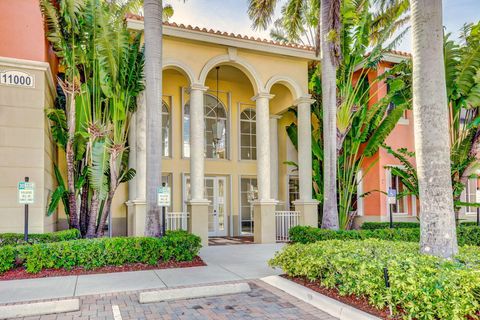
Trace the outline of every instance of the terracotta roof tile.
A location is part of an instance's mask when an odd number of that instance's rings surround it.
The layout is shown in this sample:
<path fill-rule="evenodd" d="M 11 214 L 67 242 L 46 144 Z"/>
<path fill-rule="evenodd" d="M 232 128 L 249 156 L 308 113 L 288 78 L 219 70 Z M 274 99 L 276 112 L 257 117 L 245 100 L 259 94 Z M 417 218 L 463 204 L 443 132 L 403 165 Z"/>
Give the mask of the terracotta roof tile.
<path fill-rule="evenodd" d="M 181 29 L 191 30 L 204 33 L 220 35 L 229 37 L 234 38 L 241 39 L 279 46 L 305 50 L 310 51 L 315 51 L 314 47 L 291 43 L 284 43 L 271 40 L 263 39 L 245 35 L 224 32 L 217 30 L 202 28 L 195 26 L 180 24 L 173 22 L 164 22 L 163 25 Z M 138 15 L 130 13 L 126 14 L 126 19 L 136 20 L 139 21 L 143 21 L 143 16 Z"/>

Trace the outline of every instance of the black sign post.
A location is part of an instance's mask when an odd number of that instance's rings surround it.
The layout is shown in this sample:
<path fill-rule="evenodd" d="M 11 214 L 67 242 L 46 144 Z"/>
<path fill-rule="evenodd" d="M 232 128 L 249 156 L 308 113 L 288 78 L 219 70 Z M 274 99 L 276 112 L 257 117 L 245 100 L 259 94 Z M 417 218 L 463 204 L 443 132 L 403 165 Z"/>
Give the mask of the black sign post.
<path fill-rule="evenodd" d="M 27 242 L 28 242 L 28 222 L 29 214 L 28 209 L 29 211 L 29 206 L 28 204 L 24 204 L 24 241 Z M 25 182 L 29 182 L 29 177 L 25 177 Z"/>
<path fill-rule="evenodd" d="M 476 209 L 477 217 L 476 216 L 477 220 L 477 226 L 480 226 L 480 207 L 477 207 Z"/>
<path fill-rule="evenodd" d="M 166 232 L 166 207 L 164 206 L 162 206 L 162 236 L 165 236 Z M 162 187 L 165 187 L 166 185 L 166 183 L 162 183 Z"/>

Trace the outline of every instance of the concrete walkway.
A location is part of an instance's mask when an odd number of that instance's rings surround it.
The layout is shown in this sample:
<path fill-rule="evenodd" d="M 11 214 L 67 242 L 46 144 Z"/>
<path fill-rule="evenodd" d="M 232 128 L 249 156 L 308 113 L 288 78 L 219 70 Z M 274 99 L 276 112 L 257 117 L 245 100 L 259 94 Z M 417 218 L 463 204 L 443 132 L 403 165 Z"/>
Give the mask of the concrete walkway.
<path fill-rule="evenodd" d="M 203 248 L 199 254 L 208 266 L 177 269 L 169 269 L 86 275 L 32 279 L 5 281 L 0 281 L 0 304 L 90 295 L 118 292 L 134 291 L 203 284 L 259 278 L 280 273 L 278 270 L 274 270 L 268 267 L 267 262 L 283 245 L 279 244 L 250 244 L 246 245 L 214 246 Z"/>

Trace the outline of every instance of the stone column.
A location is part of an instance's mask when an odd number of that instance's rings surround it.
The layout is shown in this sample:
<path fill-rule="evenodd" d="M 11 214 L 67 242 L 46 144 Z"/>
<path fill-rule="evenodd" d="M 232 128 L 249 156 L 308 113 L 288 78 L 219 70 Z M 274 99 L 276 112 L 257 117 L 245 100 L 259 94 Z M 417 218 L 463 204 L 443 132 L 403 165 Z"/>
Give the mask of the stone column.
<path fill-rule="evenodd" d="M 270 162 L 271 166 L 270 171 L 270 195 L 271 199 L 278 199 L 278 179 L 279 171 L 278 173 L 279 168 L 278 155 L 278 121 L 282 116 L 272 115 L 270 117 L 270 134 L 269 132 L 270 138 Z"/>
<path fill-rule="evenodd" d="M 203 246 L 208 246 L 208 207 L 209 203 L 204 196 L 204 162 L 205 158 L 204 151 L 204 93 L 208 88 L 202 85 L 194 84 L 190 88 L 190 192 L 191 198 L 187 203 L 187 208 L 190 215 L 188 224 L 190 232 L 201 237 Z"/>
<path fill-rule="evenodd" d="M 204 200 L 204 162 L 205 158 L 204 147 L 204 134 L 205 130 L 204 121 L 204 93 L 208 88 L 204 86 L 193 84 L 190 89 L 190 188 L 191 200 Z"/>
<path fill-rule="evenodd" d="M 300 199 L 294 202 L 295 210 L 301 211 L 300 224 L 318 227 L 318 201 L 312 199 L 312 162 L 311 139 L 311 109 L 310 105 L 314 102 L 309 95 L 299 98 L 293 103 L 297 105 L 298 143 L 298 154 L 299 176 L 299 187 Z"/>
<path fill-rule="evenodd" d="M 271 199 L 270 178 L 270 139 L 269 100 L 274 96 L 268 93 L 259 93 L 251 99 L 256 102 L 256 135 L 257 157 L 257 172 L 258 200 L 253 203 L 254 215 L 254 243 L 274 243 L 276 240 L 275 225 L 275 209 L 276 201 Z"/>
<path fill-rule="evenodd" d="M 127 223 L 129 236 L 143 236 L 145 229 L 146 201 L 146 102 L 143 92 L 138 98 L 138 109 L 132 120 L 132 125 L 130 129 L 129 139 L 132 141 L 131 146 L 131 153 L 129 156 L 130 166 L 136 169 L 136 174 L 134 178 L 129 184 L 130 191 L 129 192 L 130 198 L 127 202 Z"/>
<path fill-rule="evenodd" d="M 268 93 L 259 93 L 251 99 L 256 102 L 256 136 L 257 158 L 257 174 L 258 196 L 258 200 L 271 200 L 270 193 L 270 141 L 269 134 L 270 136 L 269 109 L 269 100 L 274 96 Z"/>

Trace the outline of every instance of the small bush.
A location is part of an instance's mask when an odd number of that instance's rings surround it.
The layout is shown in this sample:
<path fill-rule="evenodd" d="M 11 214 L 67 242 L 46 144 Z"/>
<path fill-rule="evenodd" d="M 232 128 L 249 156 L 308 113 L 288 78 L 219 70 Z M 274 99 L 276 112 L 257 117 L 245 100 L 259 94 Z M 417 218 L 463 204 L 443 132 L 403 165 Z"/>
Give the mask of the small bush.
<path fill-rule="evenodd" d="M 77 239 L 81 237 L 79 230 L 75 229 L 69 229 L 69 230 L 40 234 L 29 234 L 28 239 L 28 244 L 47 243 L 72 240 Z M 4 233 L 0 235 L 0 247 L 5 246 L 12 246 L 25 245 L 26 243 L 24 240 L 24 234 L 18 233 Z"/>
<path fill-rule="evenodd" d="M 167 233 L 164 238 L 141 237 L 124 237 L 89 239 L 82 239 L 49 243 L 42 243 L 15 247 L 12 259 L 11 247 L 0 248 L 0 257 L 7 256 L 10 262 L 0 262 L 0 271 L 5 271 L 13 268 L 16 257 L 22 260 L 27 272 L 36 273 L 44 269 L 51 268 L 57 269 L 64 268 L 68 270 L 78 266 L 87 269 L 93 269 L 106 266 L 117 266 L 129 263 L 157 264 L 160 260 L 167 261 L 173 260 L 178 261 L 191 261 L 198 253 L 201 247 L 201 242 L 199 237 L 183 231 L 173 231 Z"/>
<path fill-rule="evenodd" d="M 364 222 L 359 229 L 366 230 L 383 229 L 387 229 L 391 227 L 389 222 Z M 420 227 L 420 223 L 418 222 L 393 222 L 393 227 L 396 228 L 418 228 Z M 473 221 L 463 221 L 458 225 L 463 226 L 477 226 L 477 223 Z"/>
<path fill-rule="evenodd" d="M 298 226 L 289 229 L 290 240 L 295 243 L 310 243 L 318 241 L 333 240 L 333 239 L 342 240 L 363 240 L 373 238 L 377 239 L 395 241 L 418 242 L 420 241 L 420 229 L 418 228 L 381 229 L 365 230 L 341 230 L 337 231 L 321 229 L 312 227 Z M 474 226 L 461 226 L 457 228 L 457 238 L 459 246 L 468 245 L 480 246 L 480 227 Z"/>
<path fill-rule="evenodd" d="M 15 266 L 16 250 L 11 246 L 3 246 L 5 247 L 0 247 L 0 273 L 11 269 Z"/>
<path fill-rule="evenodd" d="M 390 228 L 390 222 L 364 222 L 359 229 L 366 230 L 386 229 Z M 394 228 L 419 228 L 420 226 L 419 222 L 394 222 L 393 225 Z"/>
<path fill-rule="evenodd" d="M 198 237 L 192 238 L 192 235 L 185 231 L 167 231 L 163 244 L 163 259 L 166 261 L 170 260 L 183 261 L 191 261 L 198 253 L 198 252 L 201 247 L 201 239 Z"/>
<path fill-rule="evenodd" d="M 290 276 L 306 278 L 328 288 L 337 288 L 341 295 L 353 295 L 366 297 L 371 305 L 381 309 L 390 305 L 396 314 L 402 309 L 404 319 L 463 319 L 467 316 L 474 316 L 480 308 L 480 250 L 476 247 L 462 247 L 456 260 L 451 261 L 420 254 L 417 243 L 385 241 L 374 239 L 361 241 L 355 240 L 349 241 L 331 240 L 307 244 L 295 244 L 287 246 L 270 261 L 271 266 L 280 267 Z M 384 266 L 388 268 L 391 288 L 386 288 L 383 275 Z"/>

